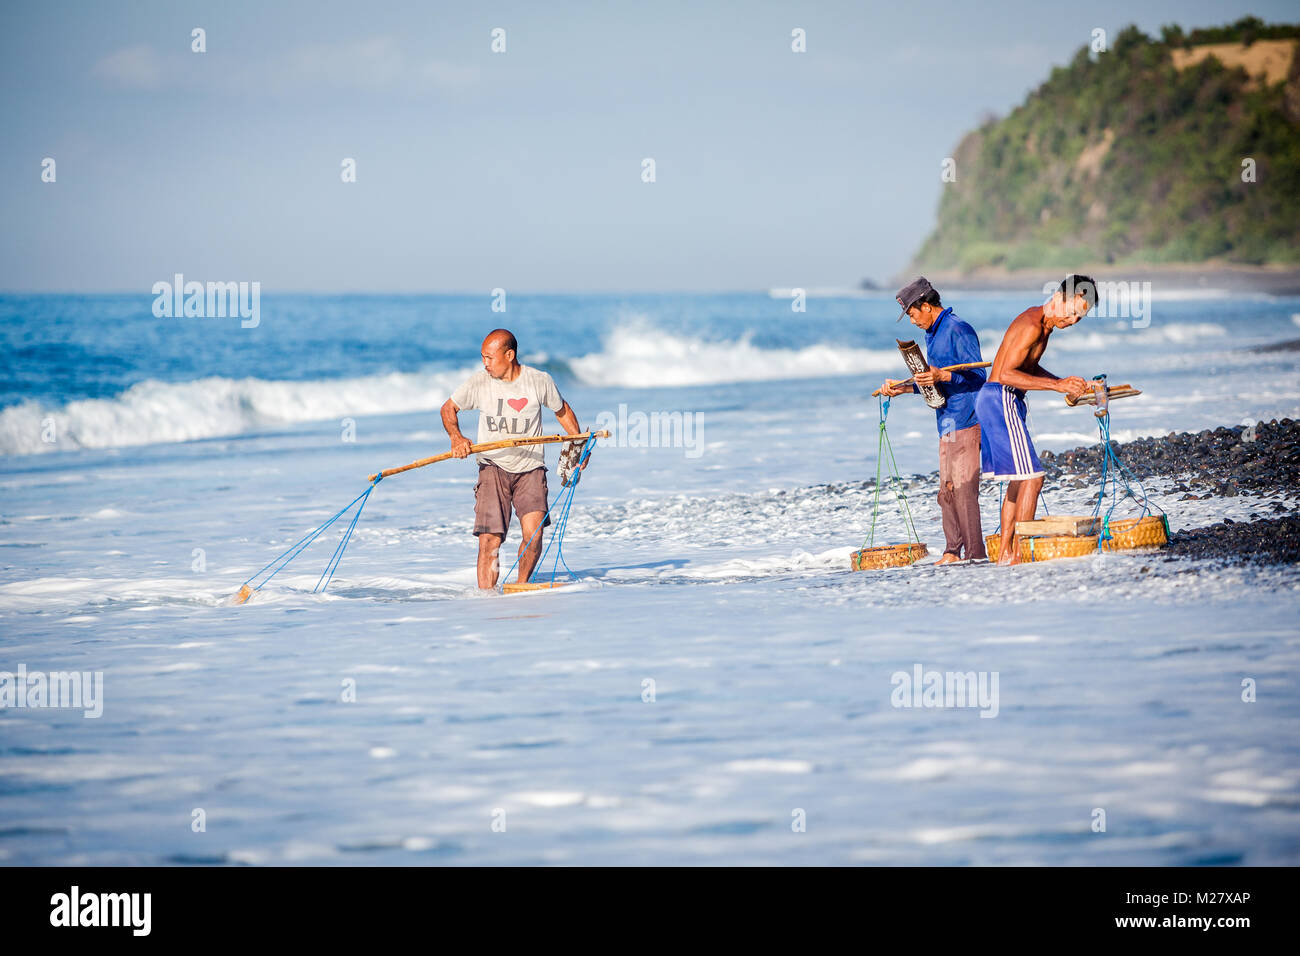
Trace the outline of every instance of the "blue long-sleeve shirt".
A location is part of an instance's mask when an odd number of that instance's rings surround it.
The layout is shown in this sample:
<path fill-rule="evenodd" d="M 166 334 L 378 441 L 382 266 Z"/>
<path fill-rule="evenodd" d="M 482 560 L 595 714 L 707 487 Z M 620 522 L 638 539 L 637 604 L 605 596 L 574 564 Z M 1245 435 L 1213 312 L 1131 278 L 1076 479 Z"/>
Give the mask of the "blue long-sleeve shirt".
<path fill-rule="evenodd" d="M 939 367 L 983 361 L 978 336 L 972 327 L 957 316 L 951 308 L 945 308 L 926 333 L 926 357 L 930 366 Z M 952 372 L 952 381 L 935 385 L 947 398 L 946 405 L 935 410 L 938 433 L 942 436 L 947 431 L 968 428 L 978 423 L 975 411 L 975 397 L 986 381 L 986 369 L 970 369 Z M 914 393 L 920 389 L 913 384 Z"/>

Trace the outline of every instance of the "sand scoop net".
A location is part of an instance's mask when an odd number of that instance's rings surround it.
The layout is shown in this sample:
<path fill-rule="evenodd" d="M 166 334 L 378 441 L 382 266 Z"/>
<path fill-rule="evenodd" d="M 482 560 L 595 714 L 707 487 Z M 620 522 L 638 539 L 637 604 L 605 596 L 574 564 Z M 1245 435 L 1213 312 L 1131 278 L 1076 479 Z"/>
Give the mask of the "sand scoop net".
<path fill-rule="evenodd" d="M 851 566 L 854 571 L 877 569 L 910 565 L 927 554 L 926 545 L 919 540 L 907 500 L 905 484 L 900 476 L 886 427 L 890 399 L 882 396 L 879 400 L 880 409 L 876 483 L 874 492 L 871 527 L 861 549 L 851 554 Z M 880 512 L 881 490 L 887 476 L 910 540 L 901 544 L 876 545 L 874 540 Z M 884 468 L 887 458 L 889 470 L 886 477 Z"/>

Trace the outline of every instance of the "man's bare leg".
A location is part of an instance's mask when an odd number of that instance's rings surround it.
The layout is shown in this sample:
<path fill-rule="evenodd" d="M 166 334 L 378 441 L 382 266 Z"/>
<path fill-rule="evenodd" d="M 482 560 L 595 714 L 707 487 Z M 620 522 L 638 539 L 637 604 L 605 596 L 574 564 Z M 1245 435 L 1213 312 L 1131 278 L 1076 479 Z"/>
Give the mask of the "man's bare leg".
<path fill-rule="evenodd" d="M 1014 539 L 1014 531 L 1017 508 L 1017 495 L 1022 481 L 1012 481 L 1009 485 L 1002 504 L 1000 519 L 1000 531 L 1001 535 L 998 561 L 998 565 L 1007 565 L 1011 564 L 1017 544 Z"/>
<path fill-rule="evenodd" d="M 505 536 L 488 533 L 480 533 L 478 537 L 477 580 L 479 589 L 489 590 L 495 588 L 498 575 L 498 556 L 499 550 Z"/>
<path fill-rule="evenodd" d="M 1022 481 L 1018 497 L 1015 522 L 1025 522 L 1034 520 L 1036 516 L 1036 509 L 1044 479 L 1040 476 Z M 1012 564 L 1020 563 L 1018 540 Z"/>
<path fill-rule="evenodd" d="M 1002 544 L 998 562 L 1000 566 L 1020 563 L 1019 546 L 1018 538 L 1015 534 L 1015 527 L 1018 522 L 1035 520 L 1036 508 L 1043 482 L 1043 476 L 1011 482 L 1003 506 L 1001 518 Z"/>
<path fill-rule="evenodd" d="M 545 517 L 545 512 L 531 512 L 520 517 L 522 539 L 519 550 L 519 570 L 517 578 L 518 583 L 525 583 L 529 581 L 541 554 L 543 532 L 540 526 Z M 528 545 L 526 552 L 524 546 Z"/>

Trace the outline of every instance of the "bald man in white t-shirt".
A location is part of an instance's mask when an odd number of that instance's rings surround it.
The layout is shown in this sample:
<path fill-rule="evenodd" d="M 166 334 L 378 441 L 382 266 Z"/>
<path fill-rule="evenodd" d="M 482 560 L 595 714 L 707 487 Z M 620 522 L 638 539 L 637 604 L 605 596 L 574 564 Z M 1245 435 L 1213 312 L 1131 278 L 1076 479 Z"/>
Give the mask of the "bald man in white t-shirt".
<path fill-rule="evenodd" d="M 560 394 L 550 374 L 518 363 L 516 337 L 505 329 L 494 329 L 484 340 L 481 351 L 484 370 L 468 378 L 441 407 L 441 418 L 456 458 L 469 456 L 472 443 L 459 431 L 458 412 L 465 410 L 480 410 L 476 444 L 518 437 L 542 436 L 542 408 L 551 409 L 566 434 L 579 434 L 580 426 L 575 414 Z M 528 582 L 541 553 L 543 518 L 549 525 L 545 461 L 542 445 L 499 449 L 478 454 L 479 478 L 475 488 L 475 520 L 473 532 L 478 538 L 477 578 L 480 589 L 494 589 L 498 575 L 498 554 L 509 527 L 512 508 L 519 518 L 522 536 L 520 548 L 518 582 Z"/>

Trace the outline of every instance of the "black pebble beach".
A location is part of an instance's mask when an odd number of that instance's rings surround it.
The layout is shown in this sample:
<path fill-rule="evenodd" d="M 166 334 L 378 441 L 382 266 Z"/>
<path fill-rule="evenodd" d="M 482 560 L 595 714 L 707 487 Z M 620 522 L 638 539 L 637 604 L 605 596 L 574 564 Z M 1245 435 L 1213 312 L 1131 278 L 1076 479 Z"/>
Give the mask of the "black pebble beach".
<path fill-rule="evenodd" d="M 1170 557 L 1241 560 L 1274 563 L 1300 563 L 1300 515 L 1295 514 L 1300 493 L 1300 421 L 1277 419 L 1252 426 L 1241 425 L 1113 443 L 1121 461 L 1139 477 L 1162 477 L 1174 480 L 1174 494 L 1167 499 L 1167 507 L 1176 507 L 1177 501 L 1237 496 L 1244 493 L 1269 497 L 1247 522 L 1230 520 L 1173 534 L 1167 552 Z M 1101 449 L 1096 445 L 1057 453 L 1045 451 L 1039 457 L 1046 472 L 1046 489 L 1094 487 L 1100 479 Z"/>

